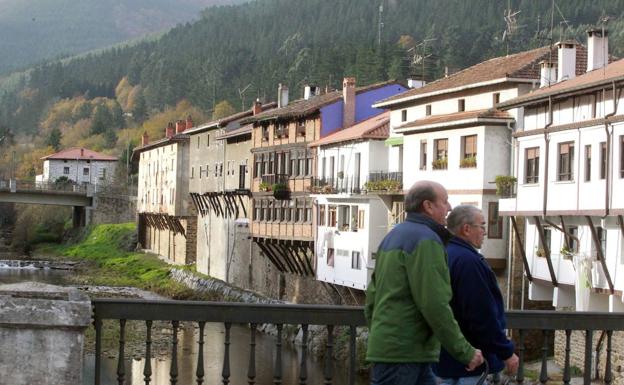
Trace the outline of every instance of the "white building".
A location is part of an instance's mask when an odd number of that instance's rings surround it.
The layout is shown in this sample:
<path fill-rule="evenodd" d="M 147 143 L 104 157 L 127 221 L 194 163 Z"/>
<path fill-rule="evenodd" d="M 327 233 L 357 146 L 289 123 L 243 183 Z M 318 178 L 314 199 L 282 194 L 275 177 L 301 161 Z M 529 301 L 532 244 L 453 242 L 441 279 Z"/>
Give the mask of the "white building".
<path fill-rule="evenodd" d="M 139 218 L 138 231 L 139 241 L 144 248 L 162 256 L 170 263 L 187 264 L 195 262 L 195 255 L 197 218 L 189 194 L 189 135 L 183 132 L 194 124 L 190 118 L 185 121 L 178 121 L 175 127 L 172 122 L 167 126 L 164 138 L 150 143 L 146 134 L 143 135 L 141 146 L 134 149 L 132 157 L 139 165 L 137 207 Z"/>
<path fill-rule="evenodd" d="M 100 153 L 84 148 L 71 148 L 40 158 L 44 160 L 43 167 L 43 174 L 37 175 L 35 180 L 39 183 L 54 182 L 59 178 L 63 178 L 78 184 L 92 184 L 94 185 L 111 183 L 113 179 L 118 159 L 116 157 Z"/>
<path fill-rule="evenodd" d="M 317 280 L 361 290 L 366 290 L 374 264 L 374 255 L 388 228 L 389 197 L 366 192 L 371 185 L 368 181 L 371 174 L 378 175 L 387 171 L 388 161 L 388 149 L 384 143 L 388 136 L 389 114 L 386 112 L 311 143 L 310 147 L 317 147 L 317 164 L 318 176 L 311 189 L 316 200 L 317 226 L 315 245 L 315 251 L 317 267 L 316 272 Z M 397 192 L 402 189 L 399 183 L 395 185 Z"/>
<path fill-rule="evenodd" d="M 512 221 L 525 225 L 523 255 L 526 278 L 530 281 L 529 298 L 533 300 L 549 300 L 557 307 L 574 307 L 578 310 L 609 311 L 624 311 L 622 294 L 624 289 L 624 113 L 622 90 L 624 83 L 624 61 L 620 60 L 607 65 L 608 44 L 606 34 L 599 30 L 590 30 L 588 42 L 588 64 L 585 73 L 579 76 L 570 75 L 565 69 L 578 66 L 578 59 L 573 50 L 575 43 L 565 42 L 559 44 L 559 64 L 555 74 L 553 65 L 551 75 L 558 80 L 529 94 L 501 103 L 500 108 L 524 108 L 523 126 L 514 135 L 514 159 L 517 181 L 517 196 L 500 201 L 500 212 L 512 216 Z"/>
<path fill-rule="evenodd" d="M 448 189 L 450 205 L 471 204 L 480 208 L 483 212 L 487 222 L 487 237 L 481 250 L 491 267 L 499 273 L 506 268 L 509 253 L 507 247 L 508 230 L 498 212 L 498 198 L 494 181 L 498 175 L 509 175 L 511 171 L 510 148 L 511 133 L 517 120 L 522 121 L 522 110 L 501 111 L 495 108 L 497 103 L 528 93 L 540 79 L 539 62 L 550 56 L 548 46 L 528 51 L 488 60 L 418 88 L 376 103 L 375 107 L 391 109 L 390 126 L 391 131 L 388 143 L 392 145 L 389 169 L 403 170 L 403 184 L 407 189 L 418 180 L 432 180 L 440 183 Z"/>

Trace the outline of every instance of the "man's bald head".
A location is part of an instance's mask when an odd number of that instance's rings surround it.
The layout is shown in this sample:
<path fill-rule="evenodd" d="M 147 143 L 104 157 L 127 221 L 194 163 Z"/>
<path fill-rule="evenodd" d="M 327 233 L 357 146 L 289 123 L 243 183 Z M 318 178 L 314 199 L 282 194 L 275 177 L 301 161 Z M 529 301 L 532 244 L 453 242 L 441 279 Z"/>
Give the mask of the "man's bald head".
<path fill-rule="evenodd" d="M 405 196 L 405 211 L 420 213 L 430 217 L 440 224 L 446 224 L 446 215 L 450 209 L 448 202 L 448 196 L 445 188 L 439 183 L 432 181 L 423 180 L 414 183 Z"/>

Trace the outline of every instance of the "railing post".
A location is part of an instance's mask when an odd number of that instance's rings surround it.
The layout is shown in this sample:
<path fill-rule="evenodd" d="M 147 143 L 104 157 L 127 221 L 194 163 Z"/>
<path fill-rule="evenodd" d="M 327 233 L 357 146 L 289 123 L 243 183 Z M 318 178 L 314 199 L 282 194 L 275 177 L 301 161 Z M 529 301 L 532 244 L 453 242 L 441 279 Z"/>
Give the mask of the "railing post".
<path fill-rule="evenodd" d="M 593 330 L 585 330 L 585 350 L 584 373 L 583 371 L 584 376 L 583 381 L 584 385 L 591 385 L 591 374 L 592 356 L 593 334 Z"/>

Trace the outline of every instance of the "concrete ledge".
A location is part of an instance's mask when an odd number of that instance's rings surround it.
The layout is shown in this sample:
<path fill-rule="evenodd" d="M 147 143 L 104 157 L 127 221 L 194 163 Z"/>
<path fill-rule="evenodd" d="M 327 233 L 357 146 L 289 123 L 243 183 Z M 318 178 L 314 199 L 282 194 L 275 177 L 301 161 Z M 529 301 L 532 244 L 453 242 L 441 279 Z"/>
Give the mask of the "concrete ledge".
<path fill-rule="evenodd" d="M 0 285 L 0 362 L 1 384 L 22 385 L 38 384 L 45 385 L 82 384 L 82 368 L 84 337 L 84 330 L 89 326 L 91 315 L 91 303 L 86 295 L 73 288 L 67 288 L 34 282 Z"/>

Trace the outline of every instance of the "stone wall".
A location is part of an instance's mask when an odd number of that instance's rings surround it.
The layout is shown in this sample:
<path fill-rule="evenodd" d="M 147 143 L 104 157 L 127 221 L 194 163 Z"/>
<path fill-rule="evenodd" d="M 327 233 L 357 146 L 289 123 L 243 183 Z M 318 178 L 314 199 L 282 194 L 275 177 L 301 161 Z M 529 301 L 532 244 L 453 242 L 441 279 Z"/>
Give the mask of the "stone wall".
<path fill-rule="evenodd" d="M 613 385 L 624 385 L 624 332 L 614 332 L 612 338 L 611 362 Z M 570 363 L 571 367 L 576 367 L 581 373 L 584 369 L 585 331 L 574 331 L 571 333 L 570 352 Z M 563 368 L 565 360 L 565 346 L 566 338 L 564 330 L 555 332 L 555 362 Z M 605 333 L 598 356 L 598 371 L 599 379 L 604 380 L 606 360 L 607 338 Z M 594 378 L 596 365 L 596 349 L 602 331 L 594 331 L 593 335 L 592 350 L 592 379 Z"/>
<path fill-rule="evenodd" d="M 168 262 L 174 264 L 191 264 L 196 262 L 196 254 L 197 216 L 190 216 L 188 217 L 177 217 L 185 231 L 185 235 L 173 231 L 169 229 L 160 229 L 149 225 L 142 221 L 139 221 L 139 239 L 143 242 L 142 247 L 146 250 L 159 255 Z"/>
<path fill-rule="evenodd" d="M 95 194 L 93 197 L 93 208 L 88 208 L 87 211 L 88 223 L 93 224 L 106 224 L 119 223 L 136 222 L 136 204 L 137 200 L 136 196 L 105 194 Z"/>

